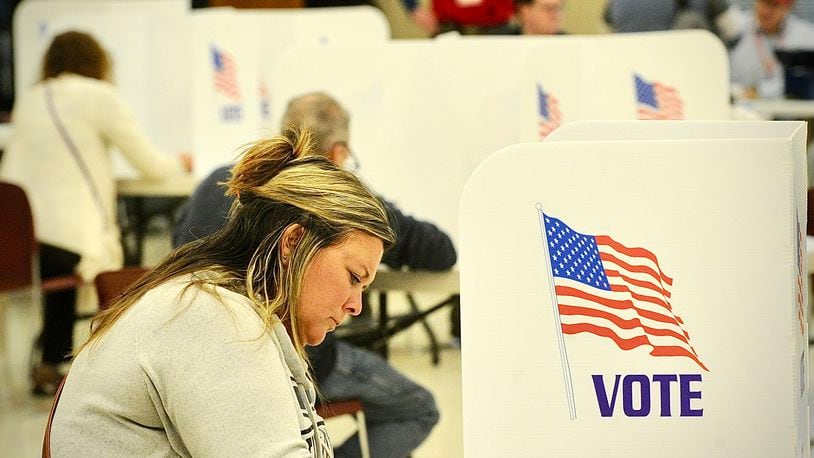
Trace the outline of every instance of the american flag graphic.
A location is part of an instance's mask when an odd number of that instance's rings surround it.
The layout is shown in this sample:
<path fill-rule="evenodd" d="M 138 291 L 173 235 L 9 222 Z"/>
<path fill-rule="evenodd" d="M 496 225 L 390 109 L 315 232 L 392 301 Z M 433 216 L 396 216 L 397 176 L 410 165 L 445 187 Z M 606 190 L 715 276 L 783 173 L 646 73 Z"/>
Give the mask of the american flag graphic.
<path fill-rule="evenodd" d="M 211 48 L 214 82 L 215 89 L 230 99 L 236 101 L 240 100 L 240 94 L 237 81 L 236 66 L 233 58 L 228 52 L 218 49 L 214 44 Z"/>
<path fill-rule="evenodd" d="M 576 232 L 561 220 L 547 215 L 539 210 L 547 250 L 550 260 L 561 327 L 564 334 L 589 333 L 612 340 L 621 350 L 630 350 L 643 346 L 649 346 L 652 357 L 679 356 L 690 358 L 702 368 L 708 370 L 691 344 L 689 335 L 684 329 L 682 319 L 674 313 L 671 303 L 671 288 L 673 280 L 662 271 L 656 255 L 644 248 L 625 246 L 606 235 L 587 235 Z"/>
<path fill-rule="evenodd" d="M 561 125 L 561 113 L 559 107 L 559 103 L 556 97 L 549 93 L 545 92 L 539 82 L 536 87 L 537 89 L 539 116 L 540 116 L 539 125 L 539 132 L 540 140 L 544 140 L 549 134 Z"/>
<path fill-rule="evenodd" d="M 260 108 L 261 119 L 267 120 L 270 116 L 270 102 L 269 93 L 265 83 L 262 79 L 259 84 L 259 88 Z"/>
<path fill-rule="evenodd" d="M 647 120 L 676 120 L 685 119 L 683 111 L 683 102 L 679 93 L 675 88 L 665 85 L 657 81 L 650 83 L 648 82 L 638 74 L 634 74 L 637 104 L 638 119 Z"/>

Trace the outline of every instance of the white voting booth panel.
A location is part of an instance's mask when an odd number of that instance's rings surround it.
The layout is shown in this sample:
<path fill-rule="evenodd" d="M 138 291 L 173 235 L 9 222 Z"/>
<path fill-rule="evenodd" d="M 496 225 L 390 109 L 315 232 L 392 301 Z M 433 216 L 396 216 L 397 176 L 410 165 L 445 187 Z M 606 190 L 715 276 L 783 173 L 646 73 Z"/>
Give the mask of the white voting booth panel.
<path fill-rule="evenodd" d="M 382 13 L 372 7 L 355 7 L 351 8 L 326 8 L 310 10 L 249 10 L 217 9 L 195 10 L 192 15 L 193 31 L 193 65 L 195 77 L 192 116 L 194 120 L 194 150 L 196 154 L 196 174 L 205 176 L 213 169 L 233 160 L 241 146 L 259 138 L 271 135 L 279 131 L 279 115 L 274 119 L 271 114 L 271 102 L 277 99 L 271 84 L 273 72 L 282 53 L 299 44 L 313 44 L 321 46 L 330 43 L 355 42 L 383 42 L 389 38 L 389 30 Z"/>
<path fill-rule="evenodd" d="M 176 17 L 185 15 L 190 6 L 187 0 L 141 0 L 123 1 L 77 0 L 23 0 L 14 11 L 13 25 L 15 70 L 15 87 L 24 88 L 34 84 L 38 79 L 42 57 L 52 37 L 63 30 L 54 30 L 53 22 L 67 16 L 72 17 L 76 26 L 82 26 L 83 30 L 94 33 L 97 27 L 105 29 L 104 19 L 111 17 L 135 17 L 137 24 L 144 16 L 157 17 Z M 116 48 L 106 42 L 106 48 L 113 53 L 114 58 L 121 58 Z M 150 30 L 141 30 L 141 38 L 150 41 Z M 78 17 L 89 15 L 88 20 L 83 22 Z"/>
<path fill-rule="evenodd" d="M 337 98 L 351 113 L 351 147 L 362 163 L 360 173 L 376 190 L 418 217 L 432 220 L 458 238 L 458 198 L 468 176 L 491 152 L 510 144 L 540 140 L 542 131 L 567 121 L 596 118 L 637 119 L 632 71 L 639 71 L 656 81 L 669 71 L 681 69 L 681 75 L 669 80 L 682 94 L 686 119 L 726 119 L 728 115 L 726 55 L 710 35 L 699 31 L 641 37 L 656 40 L 658 46 L 639 45 L 635 39 L 616 40 L 605 37 L 553 37 L 526 39 L 515 37 L 453 39 L 415 42 L 403 41 L 374 45 L 305 46 L 292 49 L 280 58 L 273 79 L 272 115 L 279 116 L 290 97 L 319 89 Z M 688 72 L 699 58 L 711 64 L 705 69 L 708 89 L 702 91 L 688 88 L 699 81 Z M 605 54 L 619 54 L 617 75 L 628 75 L 605 81 L 595 67 L 608 64 Z M 661 58 L 659 45 L 672 53 L 672 59 Z M 616 102 L 627 97 L 627 103 Z"/>
<path fill-rule="evenodd" d="M 804 123 L 726 123 L 716 130 L 699 123 L 632 122 L 623 124 L 628 138 L 604 141 L 599 134 L 591 141 L 549 141 L 511 146 L 492 155 L 472 175 L 462 195 L 460 253 L 463 340 L 462 363 L 465 456 L 809 456 L 805 264 L 800 242 L 807 221 L 804 209 Z M 590 137 L 598 122 L 569 127 L 571 138 Z"/>
<path fill-rule="evenodd" d="M 78 30 L 91 33 L 112 56 L 114 82 L 128 103 L 136 119 L 159 148 L 170 153 L 190 150 L 191 125 L 189 120 L 190 82 L 188 54 L 187 2 L 172 0 L 166 1 L 144 0 L 123 2 L 39 0 L 22 2 L 15 12 L 14 21 L 15 55 L 15 83 L 18 91 L 23 91 L 38 81 L 44 53 L 54 36 L 68 30 Z M 115 156 L 115 169 L 118 175 L 129 176 L 134 173 L 124 159 Z"/>
<path fill-rule="evenodd" d="M 275 131 L 279 124 L 279 119 L 271 119 L 270 100 L 275 97 L 271 92 L 271 84 L 275 67 L 280 56 L 293 46 L 306 44 L 323 45 L 351 42 L 368 43 L 386 42 L 390 37 L 389 25 L 382 11 L 371 6 L 355 6 L 351 7 L 297 9 L 238 10 L 240 15 L 255 23 L 260 35 L 256 39 L 258 46 L 257 60 L 261 87 L 261 123 Z"/>
<path fill-rule="evenodd" d="M 389 39 L 388 24 L 380 11 L 372 7 L 302 9 L 242 10 L 219 8 L 190 11 L 187 0 L 134 0 L 123 2 L 75 0 L 27 0 L 16 9 L 14 22 L 16 82 L 18 88 L 25 88 L 36 82 L 43 55 L 54 35 L 70 29 L 82 30 L 93 34 L 113 57 L 115 83 L 131 107 L 137 120 L 157 146 L 166 152 L 191 151 L 195 156 L 195 175 L 204 176 L 214 168 L 232 160 L 242 145 L 277 131 L 277 122 L 270 118 L 270 101 L 274 98 L 270 86 L 270 75 L 280 54 L 295 45 L 304 43 L 379 42 Z M 123 160 L 117 158 L 116 174 L 127 177 L 135 173 Z"/>
<path fill-rule="evenodd" d="M 193 75 L 199 75 L 193 79 L 191 114 L 193 125 L 193 145 L 196 160 L 195 175 L 205 176 L 214 168 L 232 161 L 236 156 L 240 147 L 262 136 L 260 125 L 261 104 L 258 53 L 259 24 L 239 14 L 236 10 L 229 8 L 196 10 L 191 18 L 192 38 L 191 58 Z"/>
<path fill-rule="evenodd" d="M 533 76 L 552 96 L 559 96 L 563 122 L 588 119 L 704 119 L 721 120 L 729 118 L 729 83 L 727 54 L 720 40 L 709 32 L 696 30 L 613 35 L 586 41 L 582 46 L 579 60 L 569 65 L 566 59 L 574 60 L 574 56 L 549 56 L 545 49 L 539 48 L 530 53 L 528 74 Z M 557 67 L 579 65 L 580 72 L 569 75 L 556 71 Z M 574 79 L 578 80 L 582 89 L 576 98 L 567 92 Z"/>

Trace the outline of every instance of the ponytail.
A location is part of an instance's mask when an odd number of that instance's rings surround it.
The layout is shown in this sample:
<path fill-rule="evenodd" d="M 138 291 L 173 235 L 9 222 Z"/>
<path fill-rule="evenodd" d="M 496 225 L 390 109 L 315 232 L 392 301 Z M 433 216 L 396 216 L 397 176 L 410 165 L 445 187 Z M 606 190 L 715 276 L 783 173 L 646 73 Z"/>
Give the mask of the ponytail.
<path fill-rule="evenodd" d="M 231 178 L 226 182 L 227 188 L 226 195 L 235 197 L 239 200 L 242 195 L 256 194 L 256 189 L 265 185 L 291 163 L 294 159 L 314 155 L 312 136 L 311 131 L 295 128 L 286 128 L 279 136 L 258 141 L 245 148 L 241 155 L 241 160 L 233 167 Z"/>

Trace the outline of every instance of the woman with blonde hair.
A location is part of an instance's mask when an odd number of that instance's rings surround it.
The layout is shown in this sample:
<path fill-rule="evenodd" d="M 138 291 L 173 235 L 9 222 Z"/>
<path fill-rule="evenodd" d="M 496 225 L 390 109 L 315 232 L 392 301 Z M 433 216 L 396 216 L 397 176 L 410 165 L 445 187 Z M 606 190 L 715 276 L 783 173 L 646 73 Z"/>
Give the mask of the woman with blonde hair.
<path fill-rule="evenodd" d="M 55 455 L 78 456 L 90 450 L 99 455 L 262 456 L 333 456 L 323 421 L 314 411 L 315 390 L 307 374 L 303 345 L 317 345 L 347 316 L 361 313 L 361 292 L 372 282 L 383 252 L 395 242 L 384 206 L 355 175 L 312 153 L 309 135 L 287 130 L 280 136 L 248 146 L 227 184 L 227 193 L 236 197 L 225 227 L 209 236 L 178 248 L 94 320 L 91 338 L 76 356 L 55 411 L 51 433 L 51 447 Z"/>

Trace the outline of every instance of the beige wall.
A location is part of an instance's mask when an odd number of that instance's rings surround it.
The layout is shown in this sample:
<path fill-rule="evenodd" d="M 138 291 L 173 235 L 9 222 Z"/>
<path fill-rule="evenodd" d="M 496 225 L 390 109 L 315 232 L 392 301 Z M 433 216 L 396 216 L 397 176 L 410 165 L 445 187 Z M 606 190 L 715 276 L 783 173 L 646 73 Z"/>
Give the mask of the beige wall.
<path fill-rule="evenodd" d="M 427 38 L 427 34 L 415 25 L 412 20 L 406 12 L 404 8 L 401 0 L 375 0 L 372 2 L 383 11 L 390 23 L 392 38 L 396 39 L 405 38 Z"/>
<path fill-rule="evenodd" d="M 608 29 L 604 24 L 602 18 L 607 0 L 566 0 L 565 11 L 565 23 L 564 27 L 569 33 L 576 34 L 592 34 L 607 33 Z"/>

